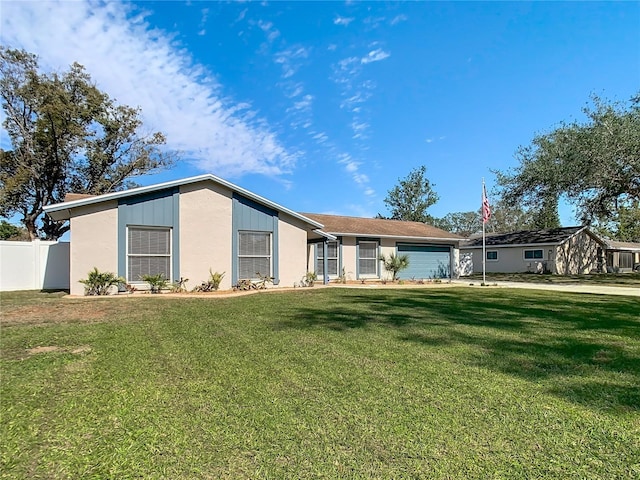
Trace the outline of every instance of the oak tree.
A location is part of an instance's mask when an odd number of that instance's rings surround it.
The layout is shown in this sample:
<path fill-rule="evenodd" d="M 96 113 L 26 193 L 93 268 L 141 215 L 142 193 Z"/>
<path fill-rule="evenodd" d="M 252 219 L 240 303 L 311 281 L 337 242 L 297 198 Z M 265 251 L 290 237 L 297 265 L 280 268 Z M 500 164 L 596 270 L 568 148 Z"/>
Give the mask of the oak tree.
<path fill-rule="evenodd" d="M 405 178 L 398 179 L 398 184 L 388 192 L 387 196 L 384 201 L 391 213 L 391 219 L 428 223 L 432 223 L 433 217 L 427 213 L 427 209 L 438 201 L 439 197 L 437 193 L 433 190 L 434 185 L 430 183 L 426 176 L 426 166 L 422 166 L 412 170 Z"/>
<path fill-rule="evenodd" d="M 554 223 L 557 217 L 557 203 L 562 197 L 575 206 L 582 222 L 586 224 L 608 223 L 617 217 L 619 208 L 640 200 L 640 94 L 626 102 L 609 102 L 596 96 L 592 96 L 592 103 L 583 110 L 586 120 L 563 123 L 549 133 L 536 135 L 530 145 L 519 148 L 515 154 L 520 165 L 511 171 L 496 172 L 503 199 L 511 205 L 520 203 L 541 216 L 540 223 Z"/>
<path fill-rule="evenodd" d="M 0 216 L 7 218 L 19 215 L 31 238 L 57 239 L 69 229 L 69 222 L 55 222 L 43 215 L 43 206 L 63 201 L 67 193 L 102 194 L 135 186 L 132 178 L 167 167 L 175 160 L 175 153 L 164 150 L 165 138 L 161 133 L 143 133 L 139 109 L 119 104 L 97 88 L 82 65 L 75 63 L 64 73 L 40 73 L 37 57 L 25 51 L 0 47 L 0 99 L 5 116 L 3 124 L 11 143 L 11 150 L 0 149 Z"/>

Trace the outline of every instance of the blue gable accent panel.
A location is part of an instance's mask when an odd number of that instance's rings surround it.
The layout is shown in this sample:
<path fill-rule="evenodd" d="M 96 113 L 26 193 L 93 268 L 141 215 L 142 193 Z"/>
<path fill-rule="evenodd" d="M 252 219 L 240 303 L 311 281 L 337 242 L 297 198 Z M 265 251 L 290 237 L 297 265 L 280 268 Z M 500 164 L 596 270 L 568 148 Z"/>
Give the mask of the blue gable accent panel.
<path fill-rule="evenodd" d="M 172 282 L 180 278 L 179 265 L 180 254 L 179 235 L 179 188 L 160 190 L 137 196 L 120 199 L 118 203 L 118 275 L 126 278 L 127 270 L 126 266 L 127 240 L 127 226 L 141 226 L 172 227 L 172 233 Z"/>
<path fill-rule="evenodd" d="M 234 192 L 232 207 L 232 282 L 234 286 L 238 281 L 238 256 L 239 250 L 238 245 L 239 231 L 270 232 L 272 235 L 272 275 L 274 278 L 274 284 L 279 284 L 279 250 L 278 223 L 279 219 L 277 211 L 251 200 Z"/>

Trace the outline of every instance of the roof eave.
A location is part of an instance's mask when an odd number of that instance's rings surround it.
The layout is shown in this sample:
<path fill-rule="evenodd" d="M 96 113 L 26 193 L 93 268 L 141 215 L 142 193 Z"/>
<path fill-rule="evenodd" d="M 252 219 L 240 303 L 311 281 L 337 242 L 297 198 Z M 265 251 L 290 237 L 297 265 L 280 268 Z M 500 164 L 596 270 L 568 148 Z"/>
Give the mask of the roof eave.
<path fill-rule="evenodd" d="M 404 240 L 437 241 L 435 240 L 444 241 L 453 241 L 460 242 L 463 238 L 436 237 L 420 236 L 412 236 L 390 235 L 383 235 L 369 232 L 369 233 L 340 232 L 331 232 L 331 234 L 337 237 L 342 236 L 362 237 L 379 238 L 392 238 Z"/>
<path fill-rule="evenodd" d="M 565 242 L 563 241 L 561 242 L 551 242 L 539 243 L 517 244 L 499 244 L 495 245 L 485 244 L 485 248 L 496 247 L 508 247 L 512 248 L 521 247 L 539 247 L 554 246 L 558 246 Z M 482 248 L 482 245 L 461 245 L 460 248 Z"/>

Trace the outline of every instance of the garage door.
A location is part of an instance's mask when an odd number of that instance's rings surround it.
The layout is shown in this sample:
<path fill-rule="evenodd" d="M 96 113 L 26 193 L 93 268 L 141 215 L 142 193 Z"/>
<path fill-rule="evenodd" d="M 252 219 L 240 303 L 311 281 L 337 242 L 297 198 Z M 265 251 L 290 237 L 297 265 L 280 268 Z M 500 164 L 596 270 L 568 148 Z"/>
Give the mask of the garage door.
<path fill-rule="evenodd" d="M 451 261 L 450 250 L 449 246 L 416 245 L 414 244 L 398 244 L 398 255 L 407 255 L 409 258 L 409 267 L 398 274 L 401 279 L 408 279 L 449 278 Z"/>

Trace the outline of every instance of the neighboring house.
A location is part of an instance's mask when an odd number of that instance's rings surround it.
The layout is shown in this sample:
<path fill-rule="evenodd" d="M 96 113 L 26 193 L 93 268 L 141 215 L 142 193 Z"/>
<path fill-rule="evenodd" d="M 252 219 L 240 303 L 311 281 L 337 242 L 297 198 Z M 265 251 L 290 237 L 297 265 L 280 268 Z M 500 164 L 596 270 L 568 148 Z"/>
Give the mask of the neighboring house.
<path fill-rule="evenodd" d="M 304 213 L 304 216 L 323 225 L 322 231 L 335 238 L 310 236 L 310 258 L 309 271 L 315 271 L 319 278 L 335 279 L 344 274 L 346 280 L 391 279 L 391 273 L 385 271 L 379 258 L 381 254 L 387 256 L 392 253 L 409 256 L 409 267 L 399 273 L 400 279 L 417 279 L 449 278 L 457 273 L 458 247 L 462 237 L 422 223 L 393 220 Z"/>
<path fill-rule="evenodd" d="M 185 179 L 96 196 L 71 197 L 65 202 L 45 207 L 45 212 L 55 220 L 70 220 L 70 291 L 77 295 L 84 293 L 84 285 L 80 283 L 94 267 L 124 277 L 128 283 L 144 288 L 145 284 L 140 278 L 146 274 L 163 274 L 172 282 L 182 278 L 189 278 L 188 287 L 193 288 L 209 278 L 210 271 L 226 273 L 220 288 L 228 289 L 242 279 L 258 280 L 259 275 L 273 277 L 273 285 L 294 286 L 309 270 L 335 277 L 343 268 L 355 279 L 384 277 L 378 253 L 396 252 L 411 254 L 412 264 L 404 276 L 420 278 L 448 277 L 455 267 L 459 237 L 419 223 L 304 214 L 297 213 L 213 175 L 203 175 Z M 322 230 L 325 219 L 331 228 Z"/>
<path fill-rule="evenodd" d="M 577 226 L 533 231 L 522 231 L 503 234 L 488 234 L 485 239 L 486 251 L 486 272 L 503 273 L 532 272 L 546 272 L 558 274 L 580 274 L 603 271 L 605 242 L 584 226 Z M 460 253 L 473 253 L 473 272 L 482 272 L 482 237 L 475 237 L 461 243 Z"/>
<path fill-rule="evenodd" d="M 45 212 L 55 220 L 71 220 L 70 271 L 71 294 L 82 294 L 85 288 L 80 282 L 93 267 L 116 273 L 128 282 L 143 287 L 141 275 L 162 273 L 171 281 L 187 277 L 191 288 L 208 279 L 209 270 L 226 273 L 220 288 L 228 289 L 240 279 L 256 279 L 258 274 L 274 277 L 274 284 L 292 285 L 305 274 L 307 265 L 307 236 L 323 225 L 212 175 L 204 175 L 181 180 L 70 201 L 45 207 Z"/>
<path fill-rule="evenodd" d="M 640 271 L 640 243 L 624 242 L 608 240 L 606 242 L 606 264 L 607 272 L 623 272 Z"/>

